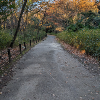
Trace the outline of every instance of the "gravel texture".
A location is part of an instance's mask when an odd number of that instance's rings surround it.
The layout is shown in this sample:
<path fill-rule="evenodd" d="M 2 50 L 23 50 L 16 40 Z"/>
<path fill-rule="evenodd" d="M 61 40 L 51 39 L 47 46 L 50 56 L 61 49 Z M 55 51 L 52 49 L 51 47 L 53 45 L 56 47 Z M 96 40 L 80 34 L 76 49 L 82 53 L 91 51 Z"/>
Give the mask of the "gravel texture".
<path fill-rule="evenodd" d="M 91 72 L 84 67 L 85 65 L 83 64 L 76 58 L 63 49 L 61 45 L 56 41 L 54 36 L 47 35 L 49 36 L 43 41 L 34 47 L 20 59 L 20 60 L 13 68 L 14 71 L 12 80 L 7 83 L 7 86 L 4 87 L 0 93 L 0 100 L 100 100 L 100 74 L 95 74 Z"/>

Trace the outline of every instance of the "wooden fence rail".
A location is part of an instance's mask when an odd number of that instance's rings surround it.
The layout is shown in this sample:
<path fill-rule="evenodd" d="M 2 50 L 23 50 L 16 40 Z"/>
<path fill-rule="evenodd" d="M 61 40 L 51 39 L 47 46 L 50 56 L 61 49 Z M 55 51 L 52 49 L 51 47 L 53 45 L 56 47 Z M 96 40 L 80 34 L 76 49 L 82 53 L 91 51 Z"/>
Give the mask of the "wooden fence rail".
<path fill-rule="evenodd" d="M 0 56 L 0 67 L 2 64 L 3 66 L 6 60 L 6 64 L 7 62 L 11 63 L 11 62 L 14 57 L 13 56 L 17 57 L 15 56 L 21 54 L 22 54 L 22 51 L 26 49 L 32 46 L 33 43 L 33 45 L 37 43 L 41 40 L 45 38 L 47 35 L 40 37 L 34 39 L 33 37 L 32 41 L 31 39 L 27 45 L 25 41 L 23 44 L 19 44 L 19 49 L 18 51 L 18 46 L 16 52 L 17 52 L 16 55 L 15 55 L 13 51 L 15 51 L 13 49 L 9 48 L 8 48 L 6 52 L 5 50 L 5 54 Z M 2 56 L 6 55 L 6 57 L 4 57 Z M 8 58 L 7 56 L 8 54 Z M 4 60 L 4 61 L 3 62 L 3 60 Z M 29 46 L 29 47 L 28 47 L 28 46 Z"/>

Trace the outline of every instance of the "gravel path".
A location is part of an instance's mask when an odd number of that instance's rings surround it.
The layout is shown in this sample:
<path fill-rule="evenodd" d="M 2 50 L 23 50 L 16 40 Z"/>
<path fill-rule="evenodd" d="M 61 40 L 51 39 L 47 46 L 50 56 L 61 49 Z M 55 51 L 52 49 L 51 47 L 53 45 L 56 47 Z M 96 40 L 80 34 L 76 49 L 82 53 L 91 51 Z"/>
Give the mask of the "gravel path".
<path fill-rule="evenodd" d="M 75 58 L 61 47 L 61 45 L 57 43 L 54 36 L 47 35 L 49 36 L 43 41 L 31 49 L 28 53 L 24 55 L 16 65 L 13 70 L 14 70 L 14 75 L 11 81 L 8 82 L 7 86 L 6 86 L 2 89 L 2 93 L 0 96 L 0 100 L 100 100 L 100 77 L 99 75 L 95 75 L 91 73 L 86 69 L 85 69 L 83 64 L 82 64 Z"/>

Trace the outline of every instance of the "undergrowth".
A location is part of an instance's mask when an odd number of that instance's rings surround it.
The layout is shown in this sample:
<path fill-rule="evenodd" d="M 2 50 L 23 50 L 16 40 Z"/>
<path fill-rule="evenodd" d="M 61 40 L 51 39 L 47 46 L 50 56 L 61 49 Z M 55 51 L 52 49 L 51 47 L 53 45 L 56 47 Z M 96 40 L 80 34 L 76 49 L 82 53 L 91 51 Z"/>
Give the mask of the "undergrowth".
<path fill-rule="evenodd" d="M 85 50 L 86 54 L 92 55 L 92 56 L 96 57 L 100 57 L 100 29 L 92 29 L 84 28 L 75 32 L 64 31 L 58 34 L 57 37 L 61 40 L 62 40 L 67 43 L 75 47 L 80 50 Z"/>
<path fill-rule="evenodd" d="M 16 39 L 14 43 L 14 47 L 19 45 L 19 43 L 23 44 L 24 42 L 29 43 L 29 41 L 35 39 L 33 40 L 38 40 L 39 38 L 43 38 L 46 34 L 46 32 L 42 30 L 38 30 L 40 31 L 38 32 L 39 31 L 33 28 L 28 28 L 24 31 L 19 31 Z M 0 30 L 0 50 L 2 50 L 8 47 L 9 47 L 14 35 L 14 32 L 11 32 L 10 29 L 6 29 L 4 30 Z"/>

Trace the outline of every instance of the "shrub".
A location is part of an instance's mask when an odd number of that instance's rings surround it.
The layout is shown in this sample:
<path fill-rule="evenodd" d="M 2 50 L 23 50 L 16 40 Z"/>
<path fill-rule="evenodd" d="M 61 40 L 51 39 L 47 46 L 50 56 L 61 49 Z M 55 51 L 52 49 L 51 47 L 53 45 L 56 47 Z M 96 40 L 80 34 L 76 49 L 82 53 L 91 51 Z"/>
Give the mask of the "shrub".
<path fill-rule="evenodd" d="M 85 26 L 79 22 L 75 23 L 77 24 L 71 24 L 68 28 L 67 27 L 68 31 L 72 31 L 75 32 L 79 30 Z"/>
<path fill-rule="evenodd" d="M 100 30 L 100 29 L 89 29 L 85 28 L 83 29 L 82 29 L 76 32 L 73 32 L 65 31 L 58 34 L 57 37 L 69 44 L 76 47 L 77 48 L 81 50 L 85 50 L 87 52 L 85 53 L 93 56 L 100 56 L 100 32 L 99 34 Z"/>
<path fill-rule="evenodd" d="M 10 34 L 3 31 L 0 31 L 0 49 L 3 49 L 9 46 L 11 42 L 12 38 L 12 36 Z"/>
<path fill-rule="evenodd" d="M 95 20 L 98 15 L 97 16 L 94 12 L 90 11 L 88 12 L 83 12 L 80 14 L 84 15 L 83 20 L 85 20 L 85 26 L 89 28 L 89 29 L 93 29 L 97 24 L 95 24 L 96 20 Z"/>

